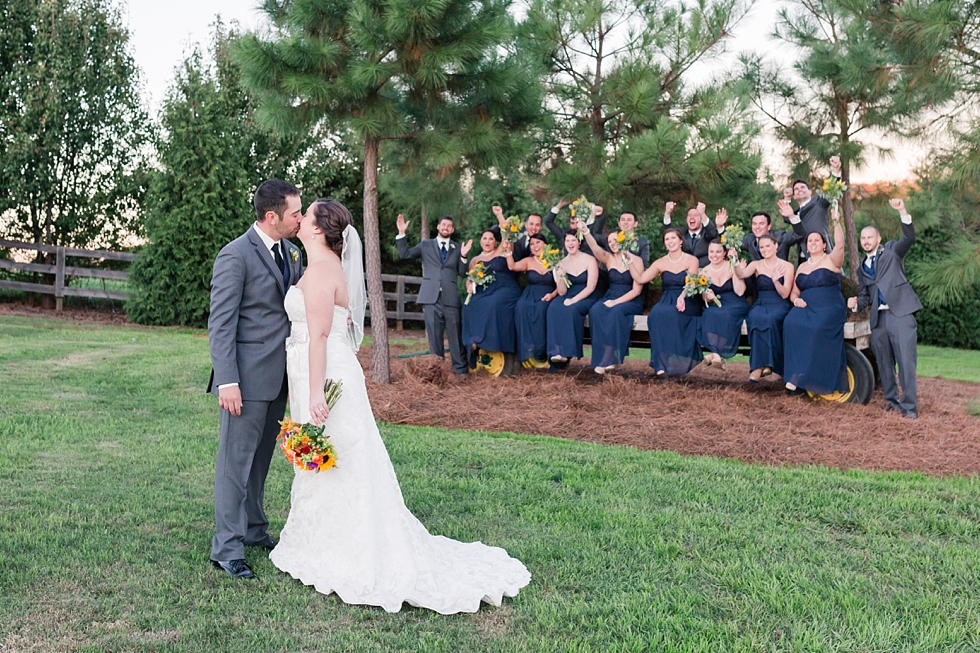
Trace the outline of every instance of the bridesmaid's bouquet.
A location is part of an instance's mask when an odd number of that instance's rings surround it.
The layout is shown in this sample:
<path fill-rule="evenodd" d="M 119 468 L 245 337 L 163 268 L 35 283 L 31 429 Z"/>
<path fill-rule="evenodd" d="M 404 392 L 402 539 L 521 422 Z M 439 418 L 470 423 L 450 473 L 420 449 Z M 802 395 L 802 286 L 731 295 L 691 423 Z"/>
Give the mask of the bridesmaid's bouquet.
<path fill-rule="evenodd" d="M 570 206 L 570 215 L 572 220 L 577 218 L 580 222 L 576 232 L 577 237 L 580 242 L 584 240 L 584 234 L 582 230 L 582 225 L 587 225 L 592 218 L 593 203 L 589 202 L 583 194 L 580 197 L 572 202 Z"/>
<path fill-rule="evenodd" d="M 685 278 L 685 282 L 684 293 L 686 297 L 702 296 L 710 287 L 711 283 L 711 278 L 702 272 L 696 274 L 688 273 Z M 719 307 L 722 305 L 716 296 L 712 303 Z"/>
<path fill-rule="evenodd" d="M 825 179 L 821 187 L 816 191 L 819 196 L 827 200 L 830 204 L 832 209 L 837 210 L 839 201 L 848 189 L 848 185 L 844 183 L 839 177 L 832 176 Z"/>
<path fill-rule="evenodd" d="M 310 423 L 299 424 L 287 418 L 280 422 L 281 430 L 277 438 L 287 459 L 299 469 L 317 472 L 327 470 L 336 464 L 337 454 L 328 436 L 324 434 L 324 426 L 316 426 Z M 332 409 L 342 394 L 342 381 L 334 381 L 328 379 L 324 387 L 325 398 L 328 408 Z"/>
<path fill-rule="evenodd" d="M 518 216 L 514 215 L 507 218 L 501 228 L 501 237 L 503 241 L 513 243 L 517 240 L 521 231 L 524 227 L 524 222 Z"/>
<path fill-rule="evenodd" d="M 495 277 L 493 273 L 487 272 L 484 262 L 481 261 L 476 263 L 467 275 L 467 281 L 472 282 L 474 286 L 473 292 L 468 292 L 464 304 L 468 305 L 475 291 L 480 287 L 491 283 Z"/>
<path fill-rule="evenodd" d="M 618 252 L 621 260 L 625 266 L 629 267 L 629 254 L 638 254 L 639 250 L 639 246 L 637 238 L 633 231 L 626 231 L 620 230 L 616 236 L 616 240 L 618 248 Z"/>
<path fill-rule="evenodd" d="M 542 253 L 539 259 L 545 270 L 553 270 L 561 263 L 561 252 L 559 248 L 546 247 Z M 567 288 L 571 286 L 568 277 L 563 271 L 561 277 Z"/>
<path fill-rule="evenodd" d="M 726 257 L 729 249 L 736 249 L 736 259 L 738 254 L 742 249 L 743 241 L 746 235 L 745 231 L 738 225 L 726 225 L 725 230 L 720 236 L 720 241 L 726 251 Z M 730 272 L 734 273 L 735 260 L 729 258 L 730 268 Z"/>

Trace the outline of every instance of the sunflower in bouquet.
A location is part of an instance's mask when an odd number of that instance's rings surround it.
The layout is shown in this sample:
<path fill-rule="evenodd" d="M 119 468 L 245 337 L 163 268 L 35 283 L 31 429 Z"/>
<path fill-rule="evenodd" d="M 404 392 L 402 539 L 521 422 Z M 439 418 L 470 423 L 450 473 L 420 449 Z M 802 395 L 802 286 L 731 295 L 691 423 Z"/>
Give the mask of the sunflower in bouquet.
<path fill-rule="evenodd" d="M 464 304 L 468 305 L 474 293 L 482 286 L 489 284 L 495 279 L 495 275 L 491 272 L 487 271 L 484 261 L 478 261 L 467 274 L 467 281 L 472 282 L 474 286 L 473 292 L 468 292 Z"/>
<path fill-rule="evenodd" d="M 280 422 L 281 430 L 277 438 L 286 457 L 293 465 L 302 470 L 320 472 L 335 466 L 337 459 L 336 451 L 325 432 L 325 427 L 306 423 L 301 424 L 286 418 Z M 324 391 L 325 398 L 328 408 L 332 409 L 341 395 L 342 381 L 327 380 Z"/>
<path fill-rule="evenodd" d="M 516 242 L 521 232 L 524 228 L 524 221 L 515 215 L 507 218 L 501 228 L 501 237 L 503 241 L 511 243 Z"/>
<path fill-rule="evenodd" d="M 726 251 L 726 257 L 729 250 L 734 249 L 736 252 L 736 260 L 743 247 L 743 241 L 746 236 L 746 232 L 738 225 L 733 224 L 731 225 L 726 225 L 725 230 L 718 238 Z M 735 259 L 729 258 L 730 268 L 730 272 L 734 273 Z"/>
<path fill-rule="evenodd" d="M 545 270 L 553 270 L 557 268 L 562 259 L 560 249 L 546 246 L 539 258 L 540 261 Z M 566 287 L 570 287 L 571 285 L 566 274 L 562 271 L 562 281 L 565 283 Z"/>
<path fill-rule="evenodd" d="M 688 297 L 702 296 L 706 291 L 710 289 L 711 282 L 711 278 L 701 270 L 695 274 L 688 273 L 685 278 L 684 295 Z M 719 307 L 722 305 L 716 296 L 712 303 Z"/>
<path fill-rule="evenodd" d="M 633 231 L 628 231 L 620 230 L 616 236 L 617 247 L 620 258 L 624 265 L 628 267 L 630 263 L 629 254 L 638 254 L 639 250 L 639 245 L 637 237 Z"/>
<path fill-rule="evenodd" d="M 848 189 L 848 185 L 839 178 L 832 175 L 824 180 L 820 188 L 817 189 L 817 195 L 827 200 L 830 204 L 833 210 L 837 210 L 839 201 Z"/>
<path fill-rule="evenodd" d="M 589 202 L 583 194 L 579 198 L 571 202 L 570 207 L 570 226 L 573 219 L 579 219 L 579 226 L 576 230 L 576 236 L 580 242 L 584 240 L 584 233 L 581 227 L 587 225 L 592 216 L 593 207 L 593 203 Z"/>

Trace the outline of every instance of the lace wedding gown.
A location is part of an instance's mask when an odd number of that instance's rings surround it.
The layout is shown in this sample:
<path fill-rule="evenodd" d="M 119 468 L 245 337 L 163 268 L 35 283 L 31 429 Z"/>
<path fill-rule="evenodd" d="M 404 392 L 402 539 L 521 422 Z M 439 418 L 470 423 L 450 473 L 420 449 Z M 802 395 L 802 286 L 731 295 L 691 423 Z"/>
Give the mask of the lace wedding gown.
<path fill-rule="evenodd" d="M 503 596 L 512 597 L 531 580 L 527 568 L 500 548 L 477 543 L 463 543 L 441 536 L 432 536 L 405 506 L 395 473 L 375 422 L 366 391 L 363 373 L 347 337 L 347 309 L 336 306 L 327 345 L 327 379 L 343 379 L 342 394 L 325 424 L 338 455 L 337 467 L 319 473 L 296 470 L 292 486 L 290 511 L 278 544 L 269 557 L 276 567 L 324 594 L 336 593 L 345 603 L 378 606 L 389 612 L 399 612 L 403 601 L 444 614 L 478 611 L 481 600 L 499 607 Z M 294 286 L 286 294 L 285 306 L 293 328 L 286 344 L 292 420 L 309 422 L 308 394 L 308 354 L 309 340 L 303 292 Z"/>

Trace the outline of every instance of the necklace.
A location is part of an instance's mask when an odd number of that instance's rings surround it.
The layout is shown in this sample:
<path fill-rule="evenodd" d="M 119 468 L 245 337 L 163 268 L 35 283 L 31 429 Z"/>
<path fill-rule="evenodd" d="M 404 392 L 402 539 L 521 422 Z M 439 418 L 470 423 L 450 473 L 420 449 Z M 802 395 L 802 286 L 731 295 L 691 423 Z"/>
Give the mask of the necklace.
<path fill-rule="evenodd" d="M 826 258 L 826 252 L 824 252 L 820 257 L 819 259 L 813 260 L 810 261 L 813 267 L 812 269 L 816 269 L 816 268 L 820 261 L 822 261 L 825 256 Z"/>
<path fill-rule="evenodd" d="M 713 263 L 708 267 L 712 270 L 717 273 L 721 271 L 724 266 L 724 263 L 717 265 Z"/>
<path fill-rule="evenodd" d="M 778 258 L 776 264 L 771 266 L 767 263 L 767 259 L 762 259 L 763 263 L 767 269 L 771 270 L 775 270 L 779 267 Z"/>
<path fill-rule="evenodd" d="M 674 263 L 678 262 L 682 259 L 684 254 L 682 250 L 680 253 L 681 255 L 675 262 L 675 260 L 671 258 L 671 254 L 672 253 L 668 252 L 667 257 L 670 262 Z"/>

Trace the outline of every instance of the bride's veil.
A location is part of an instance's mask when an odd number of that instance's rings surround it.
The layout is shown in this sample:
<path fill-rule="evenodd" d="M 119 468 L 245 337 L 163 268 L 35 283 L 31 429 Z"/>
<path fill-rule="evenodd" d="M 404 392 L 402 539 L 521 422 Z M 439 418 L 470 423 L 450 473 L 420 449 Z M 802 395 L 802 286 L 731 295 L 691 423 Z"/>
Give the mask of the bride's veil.
<path fill-rule="evenodd" d="M 350 319 L 348 327 L 348 337 L 354 352 L 358 351 L 364 335 L 364 325 L 366 306 L 366 293 L 363 263 L 363 250 L 361 241 L 353 225 L 348 224 L 343 231 L 343 244 L 341 260 L 348 290 Z"/>

